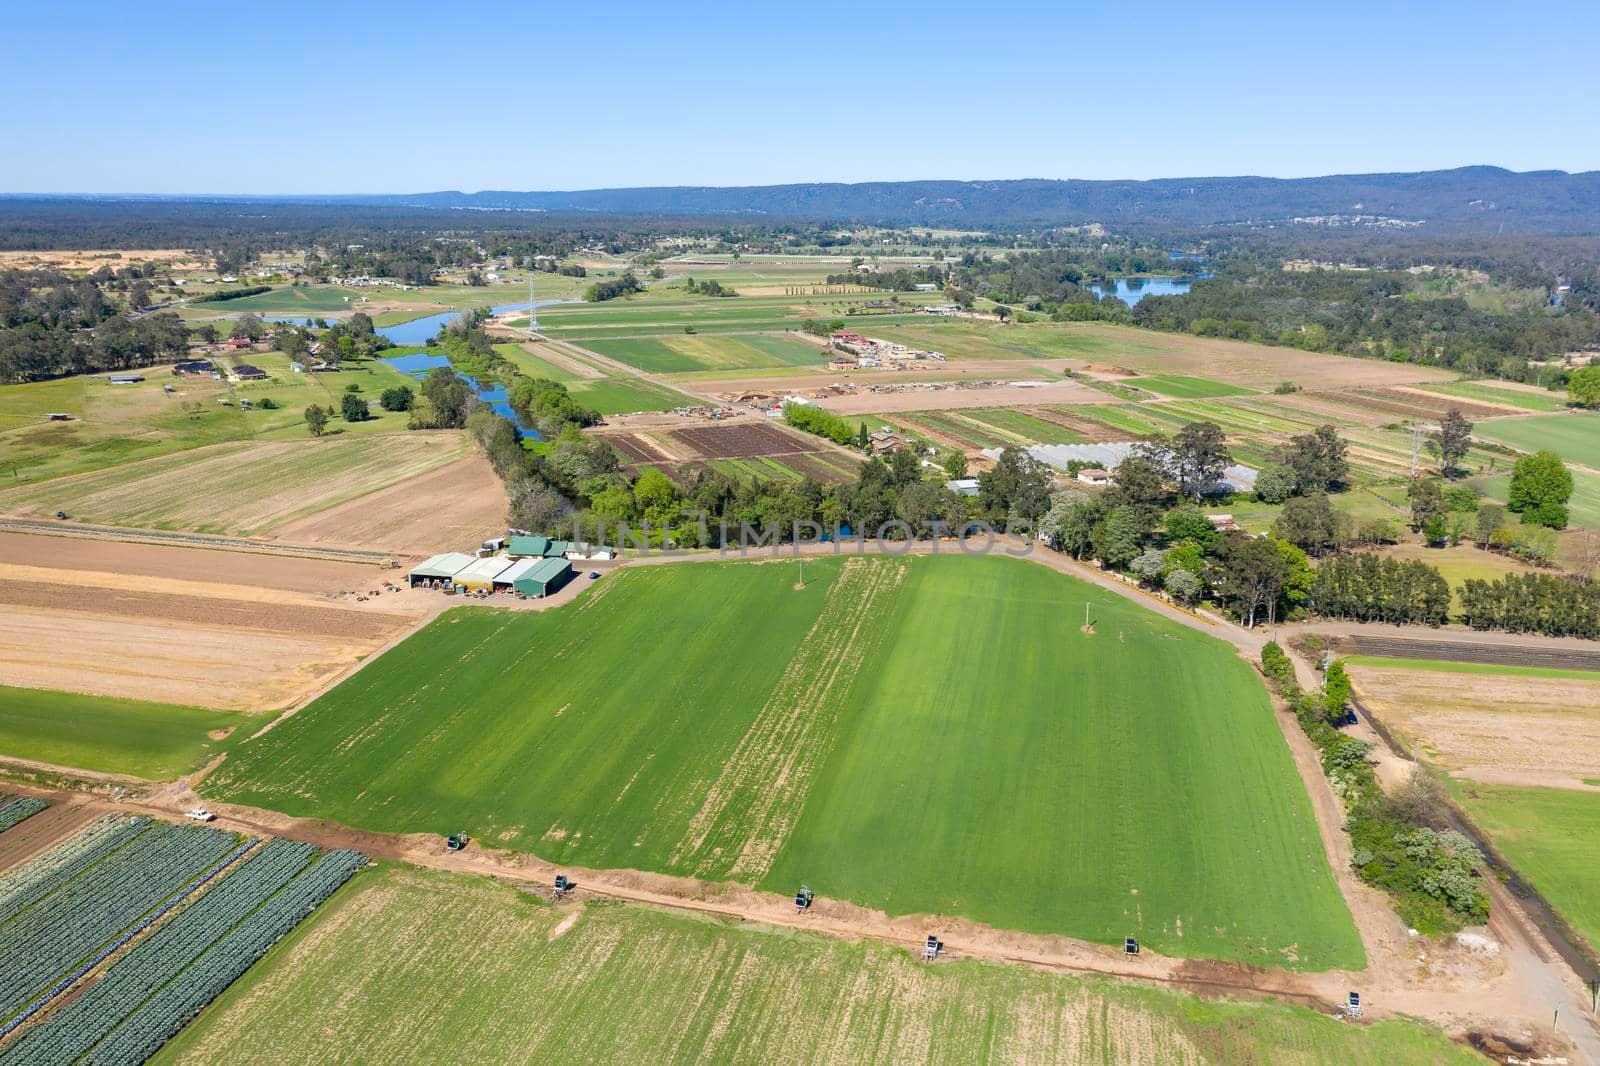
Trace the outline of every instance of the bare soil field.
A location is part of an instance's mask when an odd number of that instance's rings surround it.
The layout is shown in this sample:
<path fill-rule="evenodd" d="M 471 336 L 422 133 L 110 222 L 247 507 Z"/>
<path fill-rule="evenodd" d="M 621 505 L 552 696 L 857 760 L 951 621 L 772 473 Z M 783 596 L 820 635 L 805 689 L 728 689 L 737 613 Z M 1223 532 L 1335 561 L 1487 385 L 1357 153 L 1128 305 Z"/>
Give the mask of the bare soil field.
<path fill-rule="evenodd" d="M 840 415 L 887 413 L 916 410 L 946 410 L 951 409 L 1056 404 L 1090 404 L 1106 402 L 1106 394 L 1073 381 L 1058 381 L 1027 385 L 1003 384 L 989 388 L 918 390 L 895 392 L 866 392 L 826 397 L 821 403 L 829 410 Z"/>
<path fill-rule="evenodd" d="M 200 265 L 201 261 L 184 249 L 142 249 L 138 250 L 18 250 L 0 251 L 0 269 L 28 269 L 46 265 L 65 270 L 95 270 L 102 266 L 109 266 L 112 270 L 138 262 L 163 262 L 177 268 Z"/>
<path fill-rule="evenodd" d="M 1439 419 L 1453 407 L 1470 419 L 1526 413 L 1513 408 L 1507 408 L 1410 389 L 1387 388 L 1353 390 L 1341 393 L 1338 397 L 1342 402 L 1384 413 L 1419 419 Z"/>
<path fill-rule="evenodd" d="M 0 563 L 71 571 L 84 570 L 115 574 L 245 586 L 258 596 L 264 590 L 325 594 L 363 588 L 381 574 L 373 565 L 154 544 L 0 531 Z"/>
<path fill-rule="evenodd" d="M 0 597 L 7 623 L 0 631 L 0 683 L 250 712 L 282 708 L 303 699 L 420 621 L 434 607 L 416 592 L 388 593 L 362 602 L 355 597 L 380 586 L 385 573 L 372 566 L 209 550 L 8 533 L 0 537 Z"/>
<path fill-rule="evenodd" d="M 1356 664 L 1349 668 L 1361 699 L 1385 724 L 1403 734 L 1408 744 L 1458 778 L 1491 784 L 1593 789 L 1587 782 L 1600 776 L 1600 681 L 1403 669 Z"/>
<path fill-rule="evenodd" d="M 697 452 L 693 457 L 705 459 L 750 457 L 767 455 L 814 452 L 822 450 L 821 444 L 795 433 L 767 423 L 746 423 L 722 426 L 708 426 L 677 430 L 671 435 Z"/>
<path fill-rule="evenodd" d="M 1446 371 L 1412 365 L 1307 352 L 1294 349 L 1097 324 L 1074 326 L 1072 332 L 1102 340 L 1108 347 L 1097 360 L 1144 371 L 1193 375 L 1234 383 L 1260 385 L 1288 379 L 1307 389 L 1372 387 L 1451 380 L 1456 376 Z"/>
<path fill-rule="evenodd" d="M 92 806 L 74 802 L 68 797 L 52 797 L 51 806 L 0 834 L 0 872 L 16 867 L 61 840 L 75 833 L 97 817 L 98 812 Z"/>
<path fill-rule="evenodd" d="M 504 534 L 507 502 L 504 488 L 486 458 L 476 453 L 422 475 L 273 529 L 272 539 L 295 544 L 324 544 L 382 550 L 404 555 L 426 556 L 444 550 L 468 550 L 490 537 Z"/>

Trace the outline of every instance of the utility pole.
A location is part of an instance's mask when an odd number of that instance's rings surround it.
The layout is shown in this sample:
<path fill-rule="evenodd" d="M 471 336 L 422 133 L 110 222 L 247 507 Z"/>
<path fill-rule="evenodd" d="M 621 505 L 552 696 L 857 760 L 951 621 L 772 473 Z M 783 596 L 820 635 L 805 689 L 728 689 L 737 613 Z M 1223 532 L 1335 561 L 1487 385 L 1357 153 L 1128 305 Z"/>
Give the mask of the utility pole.
<path fill-rule="evenodd" d="M 536 262 L 536 257 L 530 254 L 529 265 L 529 315 L 528 332 L 531 341 L 535 335 L 537 330 L 534 284 L 534 277 Z"/>

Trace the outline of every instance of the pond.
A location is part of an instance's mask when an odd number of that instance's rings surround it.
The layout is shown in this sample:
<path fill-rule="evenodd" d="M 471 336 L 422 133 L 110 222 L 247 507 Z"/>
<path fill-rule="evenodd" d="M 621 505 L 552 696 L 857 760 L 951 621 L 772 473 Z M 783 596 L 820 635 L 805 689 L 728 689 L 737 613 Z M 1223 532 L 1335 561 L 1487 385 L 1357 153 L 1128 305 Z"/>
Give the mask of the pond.
<path fill-rule="evenodd" d="M 1113 296 L 1130 307 L 1146 296 L 1182 295 L 1189 292 L 1193 281 L 1212 276 L 1207 273 L 1186 278 L 1164 277 L 1119 277 L 1110 279 L 1111 284 L 1090 283 L 1084 287 L 1098 296 Z"/>
<path fill-rule="evenodd" d="M 468 384 L 480 401 L 513 423 L 524 436 L 533 439 L 541 439 L 537 431 L 524 425 L 510 404 L 506 387 L 497 382 L 487 386 L 457 369 L 457 374 Z M 451 360 L 444 354 L 415 353 L 407 355 L 385 357 L 380 360 L 407 375 L 420 380 L 433 370 L 441 367 L 452 366 Z"/>

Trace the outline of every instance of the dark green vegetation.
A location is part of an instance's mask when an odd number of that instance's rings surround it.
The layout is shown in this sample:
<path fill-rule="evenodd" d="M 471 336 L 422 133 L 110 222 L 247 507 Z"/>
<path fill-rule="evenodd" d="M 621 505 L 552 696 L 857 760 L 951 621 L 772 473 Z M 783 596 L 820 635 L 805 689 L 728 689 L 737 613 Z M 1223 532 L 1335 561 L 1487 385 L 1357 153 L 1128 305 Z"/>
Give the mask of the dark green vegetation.
<path fill-rule="evenodd" d="M 1391 1019 L 1354 1026 L 1301 1006 L 1196 997 L 1135 983 L 1064 976 L 974 961 L 924 967 L 900 949 L 631 906 L 590 903 L 556 908 L 494 881 L 388 866 L 365 875 L 324 906 L 170 1045 L 157 1062 L 172 1064 L 230 1063 L 244 1046 L 265 1062 L 321 1064 L 333 1060 L 430 1064 L 459 1058 L 464 1047 L 485 1062 L 558 1061 L 580 1046 L 585 1062 L 711 1063 L 802 1062 L 830 1066 L 917 1060 L 944 1063 L 1149 1061 L 1216 1064 L 1291 1062 L 1311 1066 L 1436 1066 L 1482 1062 L 1471 1050 L 1418 1023 Z M 504 1005 L 527 998 L 530 980 L 539 984 L 539 1010 L 508 1010 Z"/>
<path fill-rule="evenodd" d="M 0 686 L 0 759 L 11 757 L 108 773 L 123 774 L 155 780 L 169 780 L 194 770 L 229 744 L 207 736 L 214 731 L 230 733 L 248 721 L 245 716 L 229 712 L 70 693 Z"/>
<path fill-rule="evenodd" d="M 911 558 L 808 561 L 803 591 L 789 563 L 662 566 L 622 572 L 573 605 L 546 614 L 454 611 L 263 737 L 241 746 L 202 786 L 208 795 L 385 831 L 468 832 L 565 863 L 646 868 L 790 891 L 801 877 L 818 890 L 895 913 L 948 912 L 1004 927 L 1112 942 L 1136 934 L 1158 951 L 1308 968 L 1362 965 L 1361 945 L 1326 865 L 1308 802 L 1257 678 L 1223 645 L 1038 565 L 1000 558 Z M 1095 633 L 1079 632 L 1083 600 L 1090 600 Z"/>
<path fill-rule="evenodd" d="M 108 817 L 7 875 L 0 887 L 0 1018 L 14 1025 L 50 1007 L 59 1007 L 0 1046 L 0 1064 L 75 1062 L 143 1062 L 195 1015 L 366 862 L 365 857 L 345 850 L 317 857 L 314 846 L 277 840 L 241 842 L 235 834 L 124 817 Z M 69 984 L 92 974 L 65 1004 L 61 998 Z M 158 918 L 167 918 L 155 931 L 126 947 Z"/>
<path fill-rule="evenodd" d="M 1407 807 L 1384 792 L 1366 755 L 1371 746 L 1339 732 L 1334 726 L 1346 718 L 1349 683 L 1339 663 L 1330 668 L 1324 690 L 1308 693 L 1299 688 L 1291 660 L 1274 641 L 1267 644 L 1262 652 L 1262 670 L 1296 715 L 1302 728 L 1319 749 L 1324 773 L 1344 802 L 1347 816 L 1344 828 L 1350 834 L 1352 846 L 1351 865 L 1363 880 L 1384 890 L 1394 900 L 1397 912 L 1411 927 L 1428 934 L 1440 934 L 1465 925 L 1482 923 L 1488 919 L 1489 898 L 1478 876 L 1484 859 L 1470 840 L 1458 833 L 1427 828 L 1428 812 Z"/>

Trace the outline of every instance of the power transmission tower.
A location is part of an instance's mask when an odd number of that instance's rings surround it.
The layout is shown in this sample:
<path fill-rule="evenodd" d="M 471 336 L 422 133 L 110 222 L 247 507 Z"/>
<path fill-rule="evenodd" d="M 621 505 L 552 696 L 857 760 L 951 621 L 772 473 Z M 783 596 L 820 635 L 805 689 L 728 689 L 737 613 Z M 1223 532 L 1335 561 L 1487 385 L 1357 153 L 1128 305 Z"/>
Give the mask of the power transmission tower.
<path fill-rule="evenodd" d="M 1421 451 L 1424 433 L 1424 428 L 1421 424 L 1413 423 L 1411 427 L 1412 433 L 1412 447 L 1410 465 L 1410 476 L 1414 482 L 1419 475 Z"/>

